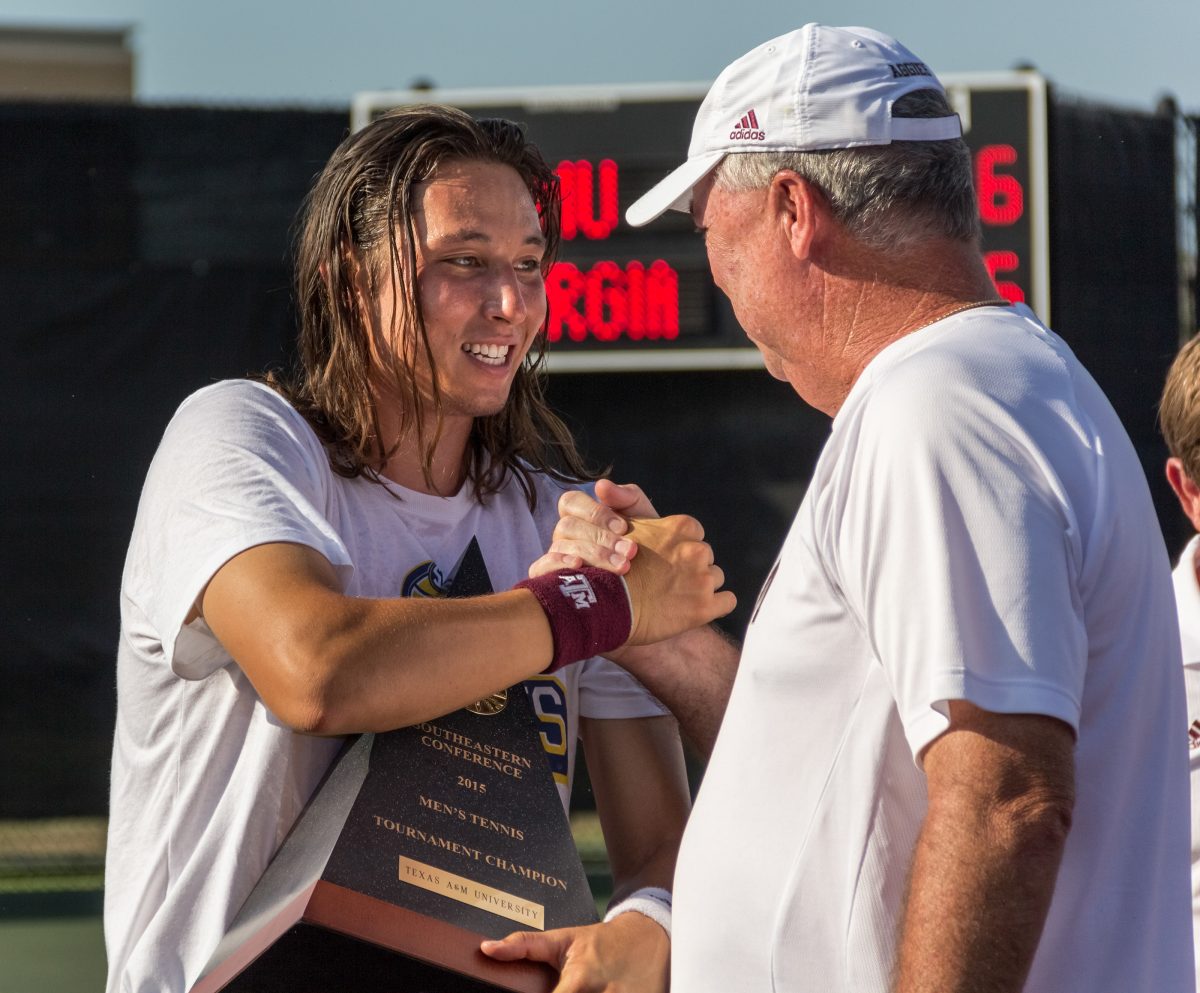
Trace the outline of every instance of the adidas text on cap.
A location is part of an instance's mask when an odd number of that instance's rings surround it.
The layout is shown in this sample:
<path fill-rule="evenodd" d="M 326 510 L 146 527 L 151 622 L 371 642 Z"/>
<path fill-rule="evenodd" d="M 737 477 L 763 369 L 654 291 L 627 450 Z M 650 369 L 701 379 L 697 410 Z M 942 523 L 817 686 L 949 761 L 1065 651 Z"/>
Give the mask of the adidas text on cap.
<path fill-rule="evenodd" d="M 926 64 L 892 38 L 864 27 L 829 27 L 812 23 L 760 45 L 728 66 L 715 81 L 698 110 L 686 161 L 627 209 L 626 220 L 633 226 L 645 225 L 668 209 L 689 210 L 692 190 L 728 154 L 769 151 L 806 151 L 888 144 L 896 140 L 947 140 L 962 137 L 958 115 L 938 118 L 893 118 L 892 105 L 907 93 L 922 89 L 945 90 Z"/>

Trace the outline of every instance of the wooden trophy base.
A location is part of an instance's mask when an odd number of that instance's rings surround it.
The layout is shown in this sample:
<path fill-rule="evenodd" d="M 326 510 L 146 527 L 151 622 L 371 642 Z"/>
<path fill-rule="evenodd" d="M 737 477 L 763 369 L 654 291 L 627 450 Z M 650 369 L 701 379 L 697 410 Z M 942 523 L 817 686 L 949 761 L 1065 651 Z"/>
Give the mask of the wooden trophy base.
<path fill-rule="evenodd" d="M 385 990 L 408 993 L 550 993 L 557 979 L 554 971 L 542 963 L 524 962 L 501 963 L 484 956 L 478 947 L 484 936 L 325 881 L 319 881 L 284 909 L 228 959 L 193 987 L 193 993 L 355 993 L 362 990 Z"/>

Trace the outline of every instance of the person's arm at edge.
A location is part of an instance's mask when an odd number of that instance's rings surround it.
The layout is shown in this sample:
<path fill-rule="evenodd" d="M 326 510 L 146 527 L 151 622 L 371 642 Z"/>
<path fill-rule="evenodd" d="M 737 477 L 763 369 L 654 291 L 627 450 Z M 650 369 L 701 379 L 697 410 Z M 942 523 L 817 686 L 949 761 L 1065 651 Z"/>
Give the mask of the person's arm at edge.
<path fill-rule="evenodd" d="M 549 665 L 553 649 L 550 627 L 542 608 L 527 590 L 514 590 L 486 597 L 456 600 L 373 599 L 343 595 L 332 565 L 317 551 L 299 544 L 273 543 L 248 548 L 225 563 L 206 585 L 195 610 L 242 669 L 272 713 L 294 730 L 319 735 L 388 730 L 438 716 L 529 677 Z"/>
<path fill-rule="evenodd" d="M 445 600 L 353 597 L 341 592 L 333 566 L 317 551 L 301 544 L 269 543 L 246 549 L 223 564 L 199 596 L 195 610 L 247 676 L 269 709 L 285 724 L 301 732 L 326 735 L 392 729 L 444 714 L 544 670 L 556 653 L 555 639 L 585 617 L 568 610 L 554 622 L 562 626 L 556 635 L 537 596 L 522 588 L 483 597 Z M 624 577 L 631 628 L 598 630 L 601 651 L 605 634 L 637 644 L 656 642 L 727 613 L 736 603 L 731 593 L 719 590 L 723 580 L 697 522 L 683 516 L 639 523 L 644 560 Z M 543 590 L 550 603 L 558 603 L 554 592 Z M 567 639 L 570 649 L 582 647 Z"/>
<path fill-rule="evenodd" d="M 612 903 L 617 903 L 638 888 L 657 887 L 671 891 L 677 853 L 691 805 L 689 785 L 677 723 L 673 717 L 666 715 L 642 718 L 617 719 L 581 718 L 581 736 L 614 881 Z"/>
<path fill-rule="evenodd" d="M 710 756 L 723 719 L 740 658 L 740 648 L 714 625 L 706 625 L 654 644 L 628 647 L 609 654 L 610 658 L 629 672 L 677 718 L 685 740 L 705 760 Z"/>
<path fill-rule="evenodd" d="M 1017 993 L 1023 988 L 1042 932 L 1071 822 L 1074 798 L 1074 732 L 1058 719 L 1036 715 L 991 713 L 964 701 L 950 702 L 950 728 L 926 748 L 922 757 L 928 785 L 928 811 L 913 855 L 905 907 L 898 935 L 895 993 L 966 993 Z"/>
<path fill-rule="evenodd" d="M 676 722 L 670 716 L 627 719 L 582 719 L 581 732 L 614 880 L 613 906 L 643 886 L 671 890 L 676 856 L 690 806 L 688 783 Z M 667 987 L 670 948 L 668 935 L 658 923 L 636 911 L 627 911 L 603 924 L 544 933 L 517 932 L 500 941 L 483 943 L 484 952 L 503 961 L 524 958 L 547 962 L 561 971 L 561 988 L 573 990 L 603 990 L 608 982 L 638 993 L 662 993 Z"/>

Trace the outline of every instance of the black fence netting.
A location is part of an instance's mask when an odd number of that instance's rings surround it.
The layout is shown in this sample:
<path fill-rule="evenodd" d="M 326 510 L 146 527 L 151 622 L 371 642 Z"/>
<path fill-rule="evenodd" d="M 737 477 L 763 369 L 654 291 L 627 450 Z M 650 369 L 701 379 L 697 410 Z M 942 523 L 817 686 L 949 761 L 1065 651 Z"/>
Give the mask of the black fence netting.
<path fill-rule="evenodd" d="M 115 695 L 114 657 L 120 573 L 142 479 L 167 419 L 186 394 L 212 380 L 245 373 L 285 359 L 292 328 L 287 258 L 290 224 L 310 181 L 348 128 L 343 113 L 34 105 L 0 106 L 0 288 L 6 360 L 0 365 L 0 419 L 6 482 L 0 490 L 0 546 L 3 550 L 6 609 L 0 612 L 0 662 L 5 687 L 0 696 L 0 818 L 105 812 Z"/>
<path fill-rule="evenodd" d="M 290 225 L 310 181 L 348 128 L 343 112 L 0 104 L 0 273 L 5 361 L 0 367 L 3 484 L 0 491 L 5 607 L 0 613 L 0 820 L 105 814 L 115 698 L 114 669 L 120 572 L 143 476 L 167 419 L 186 394 L 212 380 L 254 371 L 287 360 L 293 328 L 287 259 Z M 1160 478 L 1163 453 L 1153 424 L 1155 401 L 1179 334 L 1172 139 L 1169 119 L 1064 103 L 1051 106 L 1051 277 L 1053 322 L 1108 391 L 1143 455 L 1171 544 L 1181 535 Z M 692 512 L 702 519 L 741 604 L 728 629 L 739 632 L 805 485 L 828 424 L 763 372 L 659 373 L 554 376 L 551 397 L 580 431 L 593 461 L 613 463 L 615 476 L 640 482 L 663 510 Z"/>
<path fill-rule="evenodd" d="M 1157 429 L 1157 405 L 1169 363 L 1180 345 L 1179 276 L 1177 225 L 1175 119 L 1169 115 L 1140 114 L 1076 102 L 1052 101 L 1050 111 L 1050 163 L 1051 299 L 1052 323 L 1104 388 L 1130 434 L 1142 458 L 1169 545 L 1178 549 L 1184 523 L 1162 476 L 1166 452 Z"/>

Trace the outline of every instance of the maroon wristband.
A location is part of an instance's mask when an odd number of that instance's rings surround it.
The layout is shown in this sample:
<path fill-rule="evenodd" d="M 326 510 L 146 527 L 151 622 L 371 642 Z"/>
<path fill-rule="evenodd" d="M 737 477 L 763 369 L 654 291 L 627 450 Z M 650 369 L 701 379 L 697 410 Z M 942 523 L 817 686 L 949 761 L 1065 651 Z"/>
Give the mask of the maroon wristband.
<path fill-rule="evenodd" d="M 551 664 L 542 672 L 551 673 L 569 664 L 618 648 L 627 641 L 632 629 L 632 605 L 624 578 L 593 566 L 572 570 L 563 570 L 519 582 L 513 587 L 527 589 L 534 594 L 545 613 L 551 628 L 554 652 Z"/>

